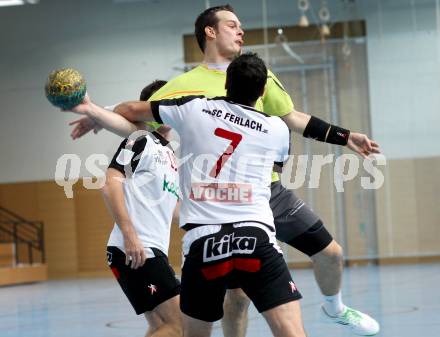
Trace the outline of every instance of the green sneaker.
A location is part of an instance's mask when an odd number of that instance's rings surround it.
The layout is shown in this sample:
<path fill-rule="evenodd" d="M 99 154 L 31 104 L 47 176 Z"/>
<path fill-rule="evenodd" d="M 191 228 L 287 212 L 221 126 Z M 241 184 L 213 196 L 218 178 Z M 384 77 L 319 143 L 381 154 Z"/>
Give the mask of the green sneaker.
<path fill-rule="evenodd" d="M 354 309 L 350 308 L 346 306 L 345 307 L 341 314 L 335 317 L 329 315 L 321 305 L 321 312 L 323 317 L 326 321 L 335 323 L 340 324 L 346 326 L 351 329 L 353 333 L 362 336 L 371 336 L 375 335 L 380 331 L 380 327 L 377 321 L 368 315 Z"/>

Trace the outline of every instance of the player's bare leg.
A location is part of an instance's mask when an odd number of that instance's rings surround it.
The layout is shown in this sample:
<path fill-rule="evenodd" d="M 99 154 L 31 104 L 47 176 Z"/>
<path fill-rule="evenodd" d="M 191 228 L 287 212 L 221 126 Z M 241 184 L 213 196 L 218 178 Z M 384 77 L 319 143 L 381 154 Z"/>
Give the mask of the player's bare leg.
<path fill-rule="evenodd" d="M 371 317 L 357 310 L 345 306 L 341 297 L 341 284 L 343 268 L 343 251 L 340 245 L 334 239 L 327 247 L 320 252 L 312 256 L 313 266 L 316 281 L 325 299 L 324 303 L 321 309 L 323 316 L 328 321 L 340 324 L 351 329 L 353 333 L 360 335 L 373 335 L 378 333 L 380 329 L 379 324 Z"/>
<path fill-rule="evenodd" d="M 150 329 L 148 333 L 152 333 L 147 337 L 179 337 L 183 336 L 182 319 L 179 307 L 179 296 L 175 296 L 156 307 L 152 313 L 147 312 L 145 315 L 150 325 Z M 157 326 L 158 322 L 161 325 Z"/>
<path fill-rule="evenodd" d="M 311 257 L 316 281 L 321 291 L 324 296 L 331 296 L 335 295 L 340 291 L 343 267 L 343 252 L 341 247 L 334 239 L 328 246 L 321 251 Z"/>
<path fill-rule="evenodd" d="M 221 321 L 224 337 L 244 337 L 246 334 L 248 322 L 248 309 L 250 304 L 250 300 L 244 292 L 239 288 L 237 289 L 233 289 L 227 290 L 224 303 L 224 315 Z"/>
<path fill-rule="evenodd" d="M 160 327 L 160 326 L 164 324 L 160 317 L 153 311 L 145 313 L 144 314 L 149 326 L 146 334 L 145 337 L 151 337 Z"/>
<path fill-rule="evenodd" d="M 266 311 L 262 313 L 269 325 L 271 329 L 272 333 L 274 337 L 307 337 L 303 327 L 301 311 L 299 300 L 295 300 L 278 306 L 272 309 Z"/>
<path fill-rule="evenodd" d="M 186 337 L 207 337 L 211 336 L 212 330 L 212 325 L 214 325 L 210 322 L 207 322 L 193 318 L 182 313 L 183 319 L 183 336 Z"/>

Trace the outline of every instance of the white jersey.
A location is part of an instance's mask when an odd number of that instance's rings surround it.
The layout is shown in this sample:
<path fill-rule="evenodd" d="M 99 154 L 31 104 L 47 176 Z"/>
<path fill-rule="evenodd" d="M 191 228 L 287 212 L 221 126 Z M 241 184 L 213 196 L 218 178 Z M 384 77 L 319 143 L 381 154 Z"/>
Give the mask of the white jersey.
<path fill-rule="evenodd" d="M 158 133 L 154 132 L 142 136 L 135 141 L 126 139 L 122 142 L 109 167 L 117 170 L 124 174 L 126 178 L 123 186 L 126 205 L 132 223 L 141 242 L 146 249 L 147 257 L 152 257 L 150 247 L 156 248 L 168 255 L 170 235 L 170 228 L 173 211 L 179 198 L 179 193 L 177 167 L 173 151 L 167 146 L 168 142 Z M 116 223 L 108 240 L 108 246 L 116 246 L 125 252 L 123 234 Z"/>
<path fill-rule="evenodd" d="M 269 205 L 271 174 L 274 162 L 281 163 L 285 161 L 289 153 L 290 139 L 288 128 L 279 117 L 270 117 L 250 107 L 234 103 L 223 97 L 208 99 L 196 96 L 189 96 L 177 99 L 151 102 L 153 114 L 157 122 L 169 125 L 179 133 L 181 141 L 179 173 L 182 196 L 182 203 L 180 211 L 180 226 L 187 224 L 217 224 L 249 221 L 260 222 L 274 228 L 272 212 Z"/>

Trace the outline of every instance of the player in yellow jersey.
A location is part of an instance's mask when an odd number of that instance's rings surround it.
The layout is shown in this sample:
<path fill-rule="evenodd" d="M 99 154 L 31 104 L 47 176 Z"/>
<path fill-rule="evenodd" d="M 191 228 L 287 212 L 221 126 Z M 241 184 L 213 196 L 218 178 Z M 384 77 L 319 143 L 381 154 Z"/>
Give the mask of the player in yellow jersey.
<path fill-rule="evenodd" d="M 320 309 L 324 318 L 347 327 L 359 335 L 375 335 L 379 330 L 379 324 L 371 317 L 345 305 L 341 298 L 341 281 L 343 265 L 343 252 L 339 244 L 332 238 L 317 215 L 290 190 L 284 189 L 275 173 L 271 188 L 271 204 L 277 231 L 277 238 L 308 255 L 312 260 L 316 280 L 323 295 L 323 304 Z M 195 25 L 195 34 L 200 47 L 204 54 L 203 64 L 171 80 L 153 96 L 151 100 L 174 98 L 188 95 L 225 96 L 225 71 L 228 65 L 241 51 L 244 33 L 239 20 L 230 5 L 209 8 L 198 16 Z M 270 115 L 280 116 L 292 130 L 314 139 L 347 146 L 352 150 L 364 157 L 379 152 L 378 145 L 363 134 L 353 132 L 328 124 L 321 120 L 296 110 L 290 97 L 274 74 L 269 71 L 265 94 L 257 101 L 256 108 Z M 247 322 L 247 310 L 249 301 L 240 289 L 229 290 L 225 303 L 225 315 L 222 321 L 225 337 L 241 337 L 245 335 Z M 115 111 L 131 121 L 137 121 L 136 116 L 146 107 L 140 102 L 131 102 L 116 107 Z M 71 138 L 79 138 L 97 126 L 93 120 L 86 118 L 77 121 Z M 113 125 L 113 128 L 125 128 L 122 132 L 130 132 L 136 129 L 134 125 Z"/>

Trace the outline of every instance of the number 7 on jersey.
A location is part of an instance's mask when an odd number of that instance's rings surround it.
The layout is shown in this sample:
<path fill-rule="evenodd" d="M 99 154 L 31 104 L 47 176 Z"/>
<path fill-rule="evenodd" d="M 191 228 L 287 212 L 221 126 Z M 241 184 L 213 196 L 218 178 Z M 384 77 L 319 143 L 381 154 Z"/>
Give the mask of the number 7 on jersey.
<path fill-rule="evenodd" d="M 242 139 L 242 135 L 237 133 L 233 132 L 220 128 L 215 128 L 214 134 L 219 137 L 230 140 L 231 142 L 223 153 L 219 158 L 209 174 L 212 177 L 216 178 L 219 174 L 223 166 L 235 150 Z"/>

